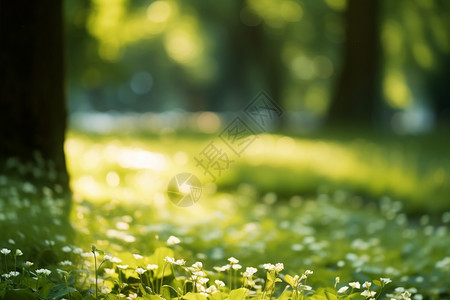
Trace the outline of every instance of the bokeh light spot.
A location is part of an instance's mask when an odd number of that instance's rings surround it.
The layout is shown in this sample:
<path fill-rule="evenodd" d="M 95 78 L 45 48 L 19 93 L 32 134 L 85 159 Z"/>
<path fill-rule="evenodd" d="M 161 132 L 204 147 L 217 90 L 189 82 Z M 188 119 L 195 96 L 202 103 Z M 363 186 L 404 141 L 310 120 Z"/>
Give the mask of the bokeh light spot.
<path fill-rule="evenodd" d="M 205 133 L 213 133 L 217 131 L 220 128 L 221 124 L 220 117 L 219 119 L 218 115 L 212 112 L 201 112 L 197 119 L 197 124 L 200 130 L 201 131 Z"/>
<path fill-rule="evenodd" d="M 158 23 L 166 22 L 169 18 L 170 17 L 172 12 L 171 7 L 166 1 L 156 1 L 149 5 L 149 6 L 147 10 L 147 16 L 149 20 L 153 22 Z"/>
<path fill-rule="evenodd" d="M 134 75 L 131 80 L 130 85 L 131 88 L 134 93 L 141 95 L 148 93 L 151 89 L 153 85 L 153 79 L 151 75 L 147 72 L 139 72 Z"/>
<path fill-rule="evenodd" d="M 117 187 L 120 183 L 120 178 L 118 174 L 115 172 L 111 171 L 107 173 L 106 177 L 106 181 L 109 186 L 113 187 Z"/>
<path fill-rule="evenodd" d="M 296 22 L 300 21 L 303 15 L 303 11 L 301 6 L 297 3 L 293 1 L 287 0 L 289 1 L 284 1 L 281 5 L 280 10 L 281 16 L 287 21 L 292 22 Z"/>

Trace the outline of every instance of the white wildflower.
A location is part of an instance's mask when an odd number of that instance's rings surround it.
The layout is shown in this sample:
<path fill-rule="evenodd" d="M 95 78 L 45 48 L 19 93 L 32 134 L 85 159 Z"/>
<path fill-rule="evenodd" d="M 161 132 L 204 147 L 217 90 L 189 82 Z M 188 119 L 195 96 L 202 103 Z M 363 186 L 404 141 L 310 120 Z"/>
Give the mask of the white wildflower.
<path fill-rule="evenodd" d="M 127 298 L 128 299 L 137 299 L 137 295 L 138 296 L 136 293 L 130 292 Z"/>
<path fill-rule="evenodd" d="M 23 254 L 23 253 L 20 249 L 16 249 L 15 256 L 22 256 Z"/>
<path fill-rule="evenodd" d="M 366 280 L 362 286 L 364 288 L 365 288 L 369 289 L 371 287 L 372 283 L 367 281 Z"/>
<path fill-rule="evenodd" d="M 367 298 L 369 298 L 375 296 L 376 292 L 374 291 L 366 290 L 362 292 L 361 295 Z"/>
<path fill-rule="evenodd" d="M 212 285 L 206 289 L 206 293 L 210 294 L 214 294 L 214 293 L 218 292 L 218 291 L 215 285 Z"/>
<path fill-rule="evenodd" d="M 136 274 L 137 273 L 140 275 L 144 274 L 147 270 L 146 270 L 142 268 L 138 267 L 136 270 Z"/>
<path fill-rule="evenodd" d="M 175 259 L 168 256 L 167 255 L 164 259 L 165 262 L 170 264 L 174 264 L 175 263 Z"/>
<path fill-rule="evenodd" d="M 121 259 L 116 257 L 112 257 L 110 260 L 111 262 L 116 263 L 122 263 L 122 260 Z"/>
<path fill-rule="evenodd" d="M 26 261 L 25 264 L 26 267 L 29 268 L 34 265 L 34 263 L 29 261 Z"/>
<path fill-rule="evenodd" d="M 340 288 L 337 292 L 338 294 L 342 294 L 346 292 L 347 291 L 349 287 L 348 286 L 344 286 Z"/>
<path fill-rule="evenodd" d="M 206 278 L 202 277 L 198 279 L 198 283 L 203 284 L 201 285 L 205 285 L 209 280 L 209 278 Z"/>
<path fill-rule="evenodd" d="M 226 271 L 230 269 L 232 267 L 230 266 L 232 265 L 228 264 L 226 265 L 225 265 L 222 267 L 224 271 Z"/>
<path fill-rule="evenodd" d="M 405 300 L 411 300 L 411 293 L 408 291 L 403 291 L 405 292 L 401 293 L 402 298 Z"/>
<path fill-rule="evenodd" d="M 200 277 L 205 277 L 207 276 L 205 272 L 200 270 L 201 271 L 195 271 L 191 273 L 194 275 Z"/>
<path fill-rule="evenodd" d="M 173 263 L 176 265 L 182 266 L 186 264 L 186 261 L 184 259 L 181 259 L 177 260 Z"/>
<path fill-rule="evenodd" d="M 225 266 L 219 267 L 221 266 L 214 266 L 213 269 L 218 272 L 222 272 L 227 270 L 226 268 L 225 270 Z"/>
<path fill-rule="evenodd" d="M 310 270 L 306 270 L 305 273 L 307 275 L 312 275 L 313 273 L 314 272 Z"/>
<path fill-rule="evenodd" d="M 203 266 L 202 262 L 196 262 L 191 266 L 194 268 L 200 269 L 204 267 Z"/>
<path fill-rule="evenodd" d="M 284 264 L 282 263 L 277 263 L 275 266 L 275 271 L 277 272 L 281 272 L 284 268 Z"/>
<path fill-rule="evenodd" d="M 12 251 L 6 248 L 4 248 L 0 250 L 1 253 L 5 255 L 7 255 Z"/>
<path fill-rule="evenodd" d="M 215 280 L 215 284 L 219 287 L 224 287 L 225 285 L 225 283 L 223 281 L 219 280 Z"/>
<path fill-rule="evenodd" d="M 159 268 L 159 266 L 155 264 L 148 264 L 147 267 L 148 270 L 155 270 Z"/>
<path fill-rule="evenodd" d="M 133 257 L 136 259 L 141 259 L 144 257 L 141 255 L 137 254 L 133 254 Z"/>
<path fill-rule="evenodd" d="M 101 293 L 105 294 L 109 294 L 111 291 L 111 289 L 107 286 L 101 286 L 100 290 L 101 292 Z"/>
<path fill-rule="evenodd" d="M 44 243 L 48 246 L 54 246 L 55 245 L 55 241 L 51 240 L 44 240 Z"/>
<path fill-rule="evenodd" d="M 358 282 L 353 282 L 349 283 L 349 286 L 355 289 L 360 289 L 361 287 L 360 283 Z"/>
<path fill-rule="evenodd" d="M 118 265 L 116 266 L 120 269 L 124 269 L 123 270 L 128 268 L 130 266 L 126 265 Z"/>
<path fill-rule="evenodd" d="M 264 269 L 271 271 L 275 269 L 275 265 L 268 263 L 264 264 L 263 265 Z"/>
<path fill-rule="evenodd" d="M 239 263 L 239 260 L 235 259 L 237 258 L 231 257 L 227 259 L 229 260 L 228 261 L 232 264 L 236 264 Z"/>
<path fill-rule="evenodd" d="M 57 268 L 56 270 L 58 273 L 59 274 L 63 276 L 68 274 L 68 272 L 64 270 Z"/>
<path fill-rule="evenodd" d="M 71 266 L 72 264 L 73 263 L 69 260 L 66 260 L 59 262 L 59 265 L 66 266 Z"/>
<path fill-rule="evenodd" d="M 43 268 L 36 270 L 36 272 L 38 275 L 42 275 L 40 274 L 47 276 L 51 274 L 51 271 L 47 269 Z"/>
<path fill-rule="evenodd" d="M 104 268 L 105 273 L 109 275 L 111 275 L 115 273 L 115 270 L 112 268 Z"/>
<path fill-rule="evenodd" d="M 9 273 L 10 277 L 16 277 L 20 275 L 20 273 L 16 271 L 12 271 Z"/>
<path fill-rule="evenodd" d="M 243 275 L 245 277 L 249 277 L 256 273 L 257 271 L 257 269 L 253 267 L 247 267 L 246 270 Z"/>
<path fill-rule="evenodd" d="M 234 270 L 238 270 L 242 268 L 243 267 L 239 264 L 233 264 L 232 267 Z"/>
<path fill-rule="evenodd" d="M 390 283 L 393 281 L 389 278 L 380 278 L 380 281 L 385 285 Z"/>
<path fill-rule="evenodd" d="M 62 251 L 66 253 L 72 252 L 72 251 L 71 247 L 67 246 L 63 246 L 65 247 L 62 247 Z"/>
<path fill-rule="evenodd" d="M 167 241 L 167 245 L 171 246 L 173 245 L 178 244 L 182 241 L 180 239 L 172 235 L 172 236 L 169 237 Z"/>
<path fill-rule="evenodd" d="M 94 254 L 91 252 L 85 252 L 81 253 L 81 255 L 83 258 L 87 258 L 94 257 Z"/>
<path fill-rule="evenodd" d="M 83 253 L 83 249 L 78 247 L 75 248 L 71 251 L 75 254 L 79 254 Z"/>
<path fill-rule="evenodd" d="M 110 255 L 106 254 L 104 256 L 104 260 L 107 261 L 111 261 L 112 258 L 114 258 Z"/>

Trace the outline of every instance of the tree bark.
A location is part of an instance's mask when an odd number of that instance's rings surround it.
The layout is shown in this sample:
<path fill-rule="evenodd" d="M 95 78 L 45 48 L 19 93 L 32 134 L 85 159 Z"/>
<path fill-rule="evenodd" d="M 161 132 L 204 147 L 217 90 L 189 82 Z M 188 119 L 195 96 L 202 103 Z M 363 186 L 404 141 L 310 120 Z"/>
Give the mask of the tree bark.
<path fill-rule="evenodd" d="M 38 151 L 45 160 L 51 160 L 59 173 L 58 179 L 67 185 L 68 180 L 63 147 L 66 125 L 66 116 L 64 82 L 63 14 L 62 9 L 62 0 L 14 1 L 0 0 L 0 38 L 2 45 L 0 52 L 1 75 L 0 90 L 0 157 L 3 161 L 9 157 L 18 157 L 23 162 L 31 162 L 35 160 L 35 156 Z"/>
<path fill-rule="evenodd" d="M 349 0 L 345 17 L 345 41 L 341 73 L 338 79 L 334 97 L 331 104 L 328 117 L 329 122 L 333 125 L 354 125 L 366 127 L 372 127 L 376 119 L 377 109 L 379 94 L 379 73 L 380 71 L 379 60 L 380 51 L 379 46 L 379 26 L 378 22 L 379 0 Z"/>

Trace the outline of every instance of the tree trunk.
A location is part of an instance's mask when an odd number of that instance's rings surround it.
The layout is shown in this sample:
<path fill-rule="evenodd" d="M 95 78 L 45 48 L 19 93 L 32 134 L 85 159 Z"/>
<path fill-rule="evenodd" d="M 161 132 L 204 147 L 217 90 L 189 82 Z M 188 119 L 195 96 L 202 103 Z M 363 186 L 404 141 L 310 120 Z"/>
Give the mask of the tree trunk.
<path fill-rule="evenodd" d="M 379 61 L 379 27 L 378 22 L 379 0 L 349 0 L 345 17 L 345 39 L 342 70 L 338 79 L 334 97 L 329 112 L 329 122 L 333 125 L 342 125 L 371 127 L 376 119 L 376 115 L 378 111 L 377 106 L 379 95 L 378 91 L 379 87 L 379 74 L 380 70 Z"/>
<path fill-rule="evenodd" d="M 18 157 L 23 162 L 31 162 L 35 160 L 36 152 L 40 153 L 44 160 L 52 161 L 58 173 L 58 178 L 65 186 L 68 182 L 63 146 L 66 126 L 66 116 L 64 82 L 64 62 L 62 8 L 62 0 L 14 1 L 0 0 L 0 37 L 2 44 L 0 52 L 1 73 L 0 94 L 0 137 L 1 141 L 0 158 L 3 162 L 9 157 Z"/>

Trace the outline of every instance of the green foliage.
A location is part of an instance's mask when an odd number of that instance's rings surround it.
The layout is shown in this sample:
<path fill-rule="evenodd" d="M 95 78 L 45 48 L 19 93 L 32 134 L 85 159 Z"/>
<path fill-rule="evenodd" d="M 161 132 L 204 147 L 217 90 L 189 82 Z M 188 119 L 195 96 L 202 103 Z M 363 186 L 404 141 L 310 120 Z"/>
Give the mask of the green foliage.
<path fill-rule="evenodd" d="M 71 138 L 69 142 L 89 152 L 88 158 L 95 158 L 96 162 L 82 159 L 73 150 L 67 152 L 73 176 L 74 198 L 70 219 L 73 229 L 65 228 L 59 205 L 60 195 L 56 186 L 45 187 L 42 193 L 37 192 L 41 187 L 6 176 L 0 177 L 0 227 L 2 234 L 0 249 L 5 249 L 0 256 L 0 299 L 95 299 L 96 291 L 99 299 L 119 299 L 123 295 L 152 300 L 200 298 L 214 300 L 277 299 L 281 300 L 324 299 L 366 299 L 360 294 L 375 292 L 378 299 L 407 297 L 411 293 L 437 299 L 449 293 L 450 239 L 448 228 L 450 213 L 411 215 L 402 207 L 409 204 L 388 197 L 364 199 L 345 189 L 334 191 L 320 188 L 316 195 L 296 194 L 285 196 L 278 191 L 267 193 L 261 192 L 260 173 L 250 173 L 256 185 L 234 182 L 234 189 L 224 189 L 224 181 L 234 178 L 230 175 L 219 182 L 217 191 L 207 194 L 194 206 L 186 208 L 176 207 L 154 188 L 158 179 L 167 177 L 180 166 L 173 164 L 168 170 L 154 171 L 123 168 L 108 156 L 110 152 L 123 150 L 123 146 L 98 139 L 97 144 L 85 137 Z M 150 139 L 136 140 L 132 146 L 172 157 L 179 149 Z M 205 140 L 192 137 L 180 142 L 188 155 L 195 155 L 195 148 Z M 120 185 L 110 187 L 105 180 L 109 171 L 118 173 Z M 278 164 L 283 172 L 290 167 L 272 157 L 265 164 Z M 362 286 L 365 281 L 372 282 L 371 288 L 353 288 L 348 284 L 356 282 Z M 226 262 L 229 256 L 238 257 L 242 265 Z M 250 266 L 259 269 L 250 277 L 244 275 Z M 308 147 L 308 143 L 295 138 L 300 145 Z M 276 136 L 265 136 L 261 139 L 277 140 Z M 256 158 L 248 156 L 241 159 L 250 162 Z M 77 233 L 75 239 L 69 238 L 71 230 Z M 284 262 L 274 265 L 262 265 L 269 262 Z M 375 160 L 382 161 L 382 151 Z M 337 275 L 342 280 L 334 286 Z M 389 285 L 384 277 L 393 278 Z M 295 157 L 286 157 L 292 162 Z"/>

